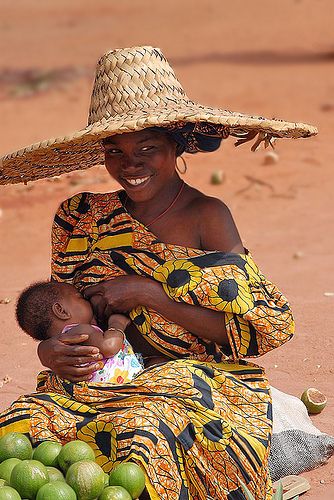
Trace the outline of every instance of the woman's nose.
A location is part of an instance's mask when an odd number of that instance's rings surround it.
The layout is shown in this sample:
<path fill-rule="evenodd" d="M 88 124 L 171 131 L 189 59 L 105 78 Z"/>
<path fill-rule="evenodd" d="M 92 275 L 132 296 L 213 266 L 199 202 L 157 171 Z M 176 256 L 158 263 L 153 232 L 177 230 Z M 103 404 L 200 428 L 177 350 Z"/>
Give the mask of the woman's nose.
<path fill-rule="evenodd" d="M 135 170 L 142 165 L 141 164 L 140 160 L 133 155 L 124 155 L 122 159 L 122 169 L 128 171 Z"/>

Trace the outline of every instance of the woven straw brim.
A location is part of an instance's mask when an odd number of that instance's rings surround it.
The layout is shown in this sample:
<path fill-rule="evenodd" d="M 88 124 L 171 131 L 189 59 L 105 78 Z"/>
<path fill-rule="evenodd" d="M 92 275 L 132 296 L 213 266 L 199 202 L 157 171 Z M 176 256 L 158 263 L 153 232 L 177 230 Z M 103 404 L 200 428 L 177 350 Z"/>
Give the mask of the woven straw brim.
<path fill-rule="evenodd" d="M 107 136 L 136 131 L 155 126 L 166 126 L 179 122 L 203 122 L 228 126 L 231 135 L 241 139 L 248 134 L 253 138 L 257 132 L 267 139 L 276 138 L 295 138 L 307 137 L 317 134 L 317 129 L 310 125 L 260 117 L 207 107 L 189 101 L 178 106 L 173 103 L 170 111 L 166 106 L 140 109 L 133 113 L 127 112 L 109 120 L 104 119 L 70 135 L 47 140 L 34 144 L 2 157 L 0 161 L 0 185 L 32 181 L 49 177 L 56 176 L 76 170 L 86 169 L 96 165 L 104 163 L 104 155 L 100 141 Z"/>

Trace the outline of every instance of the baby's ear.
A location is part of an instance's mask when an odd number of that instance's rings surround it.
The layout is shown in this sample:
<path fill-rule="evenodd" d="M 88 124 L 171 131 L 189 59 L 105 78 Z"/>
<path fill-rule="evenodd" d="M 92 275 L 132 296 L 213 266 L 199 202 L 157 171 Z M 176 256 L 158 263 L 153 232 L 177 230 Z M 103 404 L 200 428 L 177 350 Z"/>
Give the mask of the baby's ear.
<path fill-rule="evenodd" d="M 52 306 L 52 311 L 55 316 L 59 319 L 64 320 L 70 319 L 71 317 L 70 313 L 68 312 L 60 302 L 55 302 Z"/>

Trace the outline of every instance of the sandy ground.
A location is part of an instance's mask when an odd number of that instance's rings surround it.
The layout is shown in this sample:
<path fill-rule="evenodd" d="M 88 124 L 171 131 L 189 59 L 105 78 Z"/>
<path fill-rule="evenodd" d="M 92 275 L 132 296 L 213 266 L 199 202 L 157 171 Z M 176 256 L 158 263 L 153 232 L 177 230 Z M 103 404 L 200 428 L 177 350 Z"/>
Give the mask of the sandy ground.
<path fill-rule="evenodd" d="M 0 63 L 1 154 L 39 140 L 81 128 L 85 125 L 91 88 L 92 70 L 97 58 L 108 48 L 147 44 L 161 47 L 193 100 L 234 110 L 316 124 L 321 132 L 317 138 L 295 141 L 281 140 L 277 146 L 279 161 L 271 165 L 264 165 L 264 151 L 250 153 L 248 144 L 235 150 L 231 139 L 217 153 L 188 157 L 186 181 L 208 193 L 223 199 L 230 206 L 245 244 L 252 252 L 261 268 L 288 296 L 294 310 L 297 327 L 295 339 L 280 349 L 261 358 L 260 363 L 266 367 L 272 385 L 286 392 L 299 396 L 305 387 L 317 387 L 328 396 L 328 407 L 312 421 L 323 431 L 333 434 L 334 401 L 333 392 L 333 315 L 334 295 L 333 268 L 333 169 L 332 134 L 334 122 L 334 77 L 333 0 L 282 0 L 278 2 L 234 0 L 233 4 L 224 0 L 154 2 L 150 0 L 114 2 L 108 0 L 52 1 L 23 0 L 19 3 L 3 0 L 0 26 Z M 0 260 L 1 272 L 0 295 L 0 382 L 0 410 L 19 395 L 33 390 L 35 377 L 41 367 L 36 355 L 36 344 L 19 331 L 14 319 L 14 306 L 17 293 L 32 281 L 47 277 L 49 273 L 50 243 L 49 238 L 52 216 L 59 203 L 70 195 L 81 190 L 103 191 L 117 188 L 100 166 L 83 173 L 75 173 L 54 181 L 39 181 L 34 184 L 0 187 Z M 313 488 L 302 498 L 330 500 L 334 497 L 333 458 L 329 464 L 306 474 Z M 221 168 L 225 176 L 223 185 L 210 185 L 211 172 Z M 32 69 L 50 73 L 39 83 L 27 76 Z"/>

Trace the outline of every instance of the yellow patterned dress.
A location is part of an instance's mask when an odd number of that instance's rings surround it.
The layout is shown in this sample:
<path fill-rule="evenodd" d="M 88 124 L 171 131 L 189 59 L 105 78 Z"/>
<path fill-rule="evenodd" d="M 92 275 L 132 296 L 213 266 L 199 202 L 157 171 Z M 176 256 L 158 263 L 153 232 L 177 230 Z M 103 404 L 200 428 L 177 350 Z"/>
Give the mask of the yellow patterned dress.
<path fill-rule="evenodd" d="M 123 191 L 103 194 L 81 193 L 64 202 L 56 214 L 53 229 L 52 275 L 55 280 L 73 283 L 81 289 L 105 279 L 126 274 L 138 274 L 158 281 L 172 300 L 223 311 L 230 347 L 224 347 L 197 337 L 148 308 L 140 307 L 130 312 L 139 334 L 160 351 L 172 358 L 170 362 L 146 369 L 129 384 L 117 386 L 84 383 L 72 384 L 47 371 L 40 374 L 36 393 L 21 397 L 0 415 L 0 435 L 13 430 L 27 433 L 34 442 L 51 439 L 64 443 L 77 438 L 88 442 L 95 451 L 97 461 L 107 473 L 118 461 L 131 460 L 141 463 L 145 470 L 149 494 L 153 500 L 205 500 L 210 497 L 214 499 L 243 500 L 241 482 L 246 484 L 257 500 L 269 500 L 271 496 L 271 483 L 268 471 L 268 460 L 271 431 L 271 402 L 268 383 L 262 368 L 241 358 L 259 356 L 289 340 L 293 334 L 294 324 L 288 303 L 275 286 L 262 275 L 250 256 L 192 249 L 160 242 L 156 236 L 130 215 L 122 205 Z"/>

